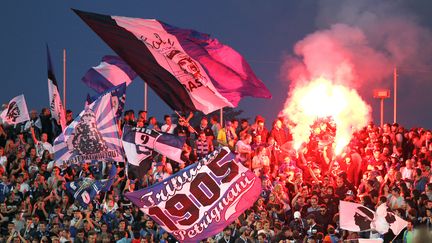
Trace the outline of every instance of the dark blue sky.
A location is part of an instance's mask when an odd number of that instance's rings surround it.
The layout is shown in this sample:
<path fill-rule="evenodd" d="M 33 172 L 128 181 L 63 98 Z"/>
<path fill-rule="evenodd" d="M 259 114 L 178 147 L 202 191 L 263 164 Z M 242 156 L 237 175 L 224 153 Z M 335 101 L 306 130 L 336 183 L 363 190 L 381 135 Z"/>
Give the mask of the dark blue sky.
<path fill-rule="evenodd" d="M 295 43 L 316 30 L 317 1 L 310 0 L 294 1 L 281 0 L 271 1 L 250 0 L 238 1 L 144 1 L 140 0 L 126 1 L 62 1 L 51 0 L 47 1 L 8 1 L 2 4 L 2 12 L 0 19 L 3 23 L 0 49 L 1 57 L 1 84 L 0 95 L 2 104 L 18 94 L 24 93 L 29 109 L 40 109 L 48 106 L 47 77 L 45 43 L 49 44 L 56 76 L 61 88 L 63 79 L 62 68 L 62 49 L 67 48 L 67 108 L 73 110 L 76 115 L 81 111 L 87 93 L 92 91 L 81 82 L 81 78 L 90 67 L 98 64 L 104 55 L 115 53 L 73 13 L 70 8 L 111 15 L 145 18 L 155 18 L 176 26 L 193 29 L 210 34 L 235 49 L 247 59 L 256 73 L 269 88 L 274 98 L 270 100 L 246 98 L 240 102 L 239 108 L 245 110 L 244 116 L 253 118 L 258 113 L 263 115 L 269 120 L 273 120 L 282 108 L 288 92 L 289 82 L 280 79 L 280 70 L 284 57 L 292 52 Z M 408 126 L 422 125 L 430 128 L 432 123 L 431 102 L 431 86 L 432 68 L 429 70 L 421 70 L 426 81 L 420 86 L 414 87 L 410 83 L 412 78 L 409 72 L 401 73 L 400 78 L 401 85 L 399 95 L 399 123 Z M 127 90 L 127 108 L 138 110 L 143 109 L 143 82 L 138 78 Z M 417 15 L 421 24 L 431 29 L 431 20 L 426 9 L 431 9 L 427 0 L 409 4 L 410 11 Z M 173 112 L 151 91 L 149 97 L 149 114 L 162 120 L 163 115 Z M 372 106 L 374 122 L 379 123 L 379 101 L 372 99 L 370 93 L 362 92 L 362 96 Z M 392 122 L 393 103 L 388 99 L 385 103 L 385 121 Z M 378 88 L 371 85 L 368 89 Z"/>

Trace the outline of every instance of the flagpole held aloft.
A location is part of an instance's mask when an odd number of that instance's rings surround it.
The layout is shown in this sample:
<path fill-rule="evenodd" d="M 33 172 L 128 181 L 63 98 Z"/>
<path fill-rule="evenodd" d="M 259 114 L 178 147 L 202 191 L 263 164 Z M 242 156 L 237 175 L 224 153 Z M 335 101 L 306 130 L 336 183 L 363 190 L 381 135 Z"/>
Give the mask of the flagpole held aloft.
<path fill-rule="evenodd" d="M 144 82 L 144 111 L 148 111 L 148 95 L 147 97 L 148 93 L 148 87 L 146 82 Z"/>
<path fill-rule="evenodd" d="M 223 123 L 224 125 L 223 120 L 223 108 L 221 108 L 220 111 L 220 123 L 221 127 L 223 127 Z"/>
<path fill-rule="evenodd" d="M 63 104 L 65 111 L 66 109 L 66 79 L 66 49 L 63 49 Z"/>

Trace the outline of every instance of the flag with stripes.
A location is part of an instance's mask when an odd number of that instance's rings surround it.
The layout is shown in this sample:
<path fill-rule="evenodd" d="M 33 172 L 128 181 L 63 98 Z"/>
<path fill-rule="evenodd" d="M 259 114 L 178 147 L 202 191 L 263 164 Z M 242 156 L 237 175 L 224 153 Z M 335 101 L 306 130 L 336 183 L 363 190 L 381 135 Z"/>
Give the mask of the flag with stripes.
<path fill-rule="evenodd" d="M 152 155 L 153 150 L 160 154 L 164 155 L 168 158 L 183 164 L 180 158 L 183 146 L 186 138 L 170 134 L 158 132 L 154 130 L 143 127 L 132 127 L 126 124 L 123 129 L 122 142 L 127 159 L 129 163 L 138 166 Z"/>
<path fill-rule="evenodd" d="M 137 75 L 120 57 L 108 55 L 103 57 L 101 63 L 97 66 L 90 68 L 86 73 L 82 79 L 83 82 L 98 93 L 102 93 L 109 89 L 124 83 L 128 86 Z"/>
<path fill-rule="evenodd" d="M 174 110 L 185 111 L 192 111 L 199 110 L 206 114 L 227 106 L 236 107 L 242 97 L 247 96 L 262 98 L 270 98 L 271 94 L 264 84 L 256 76 L 247 62 L 239 53 L 206 34 L 194 30 L 178 28 L 154 19 L 144 19 L 116 16 L 111 16 L 74 10 L 146 83 Z"/>
<path fill-rule="evenodd" d="M 0 116 L 3 122 L 4 123 L 8 124 L 13 125 L 26 121 L 30 120 L 24 95 L 23 94 L 18 96 L 17 96 L 10 100 L 6 107 L 2 112 Z"/>
<path fill-rule="evenodd" d="M 111 103 L 111 93 L 107 93 L 99 98 L 79 114 L 75 119 L 54 142 L 54 147 L 56 164 L 76 164 L 84 162 L 107 161 L 124 161 L 122 147 L 114 112 Z"/>
<path fill-rule="evenodd" d="M 116 116 L 117 120 L 121 118 L 125 103 L 126 97 L 126 83 L 122 83 L 118 85 L 110 88 L 100 95 L 96 95 L 92 97 L 88 96 L 87 95 L 86 105 L 90 104 L 99 98 L 99 97 L 104 95 L 108 93 L 111 93 L 111 99 L 112 106 Z"/>
<path fill-rule="evenodd" d="M 57 81 L 54 72 L 51 60 L 49 49 L 47 44 L 47 56 L 48 76 L 48 90 L 49 94 L 50 110 L 52 116 L 61 126 L 61 127 L 63 131 L 66 127 L 66 121 L 65 110 L 63 104 L 62 104 Z"/>

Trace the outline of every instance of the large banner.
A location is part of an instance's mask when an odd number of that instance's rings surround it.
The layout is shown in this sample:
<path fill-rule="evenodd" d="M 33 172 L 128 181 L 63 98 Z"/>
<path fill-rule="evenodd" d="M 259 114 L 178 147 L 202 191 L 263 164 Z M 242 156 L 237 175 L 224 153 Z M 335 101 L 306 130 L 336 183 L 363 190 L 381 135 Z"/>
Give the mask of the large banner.
<path fill-rule="evenodd" d="M 193 164 L 155 185 L 135 192 L 126 193 L 125 196 L 144 212 L 149 215 L 166 230 L 182 242 L 197 242 L 202 239 L 212 236 L 220 232 L 229 224 L 236 219 L 247 209 L 252 206 L 259 196 L 262 188 L 260 179 L 252 172 L 235 160 L 235 156 L 226 146 L 215 151 L 203 159 Z"/>
<path fill-rule="evenodd" d="M 239 53 L 206 34 L 194 30 L 178 28 L 154 19 L 144 19 L 103 15 L 75 10 L 75 11 L 138 75 L 174 110 L 199 110 L 206 114 L 227 106 L 235 107 L 243 96 L 249 96 L 263 98 L 270 98 L 271 94 L 263 83 L 256 76 L 246 61 Z"/>
<path fill-rule="evenodd" d="M 185 141 L 185 138 L 166 133 L 157 132 L 157 131 L 143 127 L 132 127 L 126 124 L 123 129 L 122 141 L 125 152 L 127 158 L 129 163 L 134 165 L 139 166 L 141 162 L 145 160 L 150 157 L 153 150 L 161 154 L 166 156 L 168 158 L 178 162 L 183 163 L 180 158 Z"/>
<path fill-rule="evenodd" d="M 121 141 L 119 137 L 118 128 L 115 119 L 115 115 L 111 103 L 111 93 L 107 93 L 91 104 L 75 118 L 75 119 L 54 142 L 54 147 L 56 164 L 75 164 L 85 162 L 108 161 L 124 161 Z"/>
<path fill-rule="evenodd" d="M 0 116 L 3 122 L 4 123 L 12 125 L 18 124 L 18 123 L 30 120 L 26 103 L 24 95 L 19 95 L 10 100 L 7 106 L 2 112 Z"/>

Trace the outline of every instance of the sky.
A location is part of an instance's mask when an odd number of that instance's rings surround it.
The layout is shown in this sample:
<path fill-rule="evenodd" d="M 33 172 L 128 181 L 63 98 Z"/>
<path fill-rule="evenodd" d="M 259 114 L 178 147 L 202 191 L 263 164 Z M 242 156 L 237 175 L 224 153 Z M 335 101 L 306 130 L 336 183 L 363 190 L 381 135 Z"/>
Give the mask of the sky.
<path fill-rule="evenodd" d="M 102 57 L 114 53 L 79 17 L 74 14 L 71 8 L 103 14 L 143 18 L 155 18 L 175 26 L 194 29 L 201 32 L 208 33 L 236 50 L 243 55 L 257 75 L 265 84 L 273 95 L 272 99 L 243 98 L 237 109 L 244 110 L 243 117 L 253 118 L 259 113 L 271 121 L 275 119 L 281 111 L 288 96 L 290 87 L 295 84 L 286 74 L 290 66 L 285 65 L 289 59 L 297 55 L 294 50 L 296 44 L 312 34 L 328 29 L 332 29 L 333 24 L 342 23 L 364 31 L 367 45 L 375 50 L 391 48 L 390 55 L 395 58 L 385 59 L 396 62 L 399 68 L 398 85 L 398 118 L 397 122 L 407 127 L 420 126 L 431 128 L 432 122 L 431 102 L 432 76 L 432 53 L 428 47 L 429 33 L 432 29 L 432 17 L 428 14 L 432 4 L 428 0 L 407 1 L 383 1 L 383 6 L 374 6 L 375 1 L 364 1 L 362 5 L 355 5 L 359 1 L 311 0 L 278 0 L 270 1 L 250 0 L 228 1 L 144 1 L 140 0 L 120 1 L 60 1 L 56 0 L 36 1 L 17 1 L 2 2 L 2 12 L 0 19 L 3 23 L 0 50 L 2 56 L 0 60 L 1 82 L 0 96 L 2 103 L 6 103 L 16 95 L 24 93 L 29 108 L 38 110 L 49 105 L 48 98 L 46 56 L 45 44 L 49 45 L 55 73 L 61 90 L 63 85 L 63 49 L 66 49 L 67 57 L 66 79 L 67 78 L 66 106 L 76 114 L 82 110 L 87 93 L 94 94 L 92 90 L 81 82 L 81 78 L 90 67 L 98 65 Z M 379 100 L 372 98 L 372 90 L 378 88 L 391 88 L 393 82 L 391 62 L 377 80 L 363 81 L 356 88 L 361 96 L 372 109 L 372 117 L 375 123 L 379 123 Z M 127 89 L 126 109 L 142 110 L 144 102 L 143 93 L 144 85 L 139 77 Z M 381 32 L 373 26 L 383 26 L 387 19 L 396 20 L 388 24 L 396 29 L 401 41 L 385 46 L 378 37 Z M 174 113 L 150 90 L 148 114 L 162 120 L 164 114 Z M 384 101 L 384 122 L 393 123 L 393 98 Z M 359 69 L 357 73 L 365 73 L 376 66 L 366 66 L 363 70 Z M 410 52 L 406 59 L 401 50 Z M 419 34 L 411 29 L 419 30 L 423 34 Z M 404 18 L 410 23 L 405 25 Z M 415 44 L 408 42 L 414 39 Z"/>

